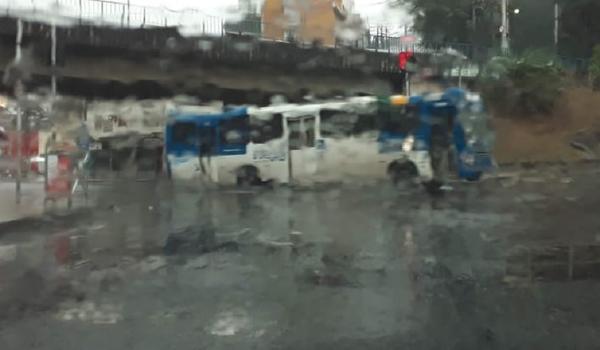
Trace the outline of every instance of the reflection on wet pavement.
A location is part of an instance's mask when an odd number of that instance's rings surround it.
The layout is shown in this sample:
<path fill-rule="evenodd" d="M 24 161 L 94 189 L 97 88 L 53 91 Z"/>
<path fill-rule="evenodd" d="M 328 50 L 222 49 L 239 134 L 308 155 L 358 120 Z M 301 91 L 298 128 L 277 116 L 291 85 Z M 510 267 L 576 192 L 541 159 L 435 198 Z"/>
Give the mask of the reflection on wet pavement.
<path fill-rule="evenodd" d="M 509 254 L 507 261 L 507 277 L 541 281 L 564 281 L 594 279 L 600 279 L 600 245 L 597 244 L 593 245 L 577 245 L 525 248 L 517 249 Z"/>
<path fill-rule="evenodd" d="M 164 183 L 128 183 L 98 190 L 93 214 L 80 218 L 73 227 L 4 234 L 0 246 L 0 309 L 9 311 L 0 318 L 0 339 L 12 349 L 80 349 L 83 343 L 88 349 L 243 348 L 340 348 L 389 347 L 466 349 L 499 348 L 572 348 L 567 333 L 553 331 L 574 323 L 587 342 L 574 344 L 576 349 L 598 339 L 596 318 L 600 245 L 575 242 L 567 244 L 533 243 L 520 238 L 522 233 L 543 225 L 543 214 L 521 195 L 533 189 L 496 192 L 494 186 L 455 184 L 452 193 L 433 199 L 420 192 L 398 193 L 386 185 L 325 187 L 309 191 L 285 188 L 246 191 L 218 190 L 197 191 L 189 188 L 174 188 Z M 552 210 L 555 192 L 544 192 L 544 210 Z"/>

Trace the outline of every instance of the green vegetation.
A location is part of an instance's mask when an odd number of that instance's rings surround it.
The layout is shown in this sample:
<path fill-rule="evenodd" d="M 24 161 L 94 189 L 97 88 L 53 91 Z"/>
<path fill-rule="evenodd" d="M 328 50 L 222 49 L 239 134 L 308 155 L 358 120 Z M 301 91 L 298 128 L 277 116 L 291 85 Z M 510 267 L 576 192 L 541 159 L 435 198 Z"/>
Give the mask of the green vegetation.
<path fill-rule="evenodd" d="M 498 1 L 492 0 L 446 0 L 442 1 L 432 0 L 398 0 L 394 2 L 401 6 L 406 6 L 414 17 L 415 30 L 419 32 L 427 42 L 442 43 L 452 42 L 485 44 L 490 44 L 497 29 L 493 28 L 499 7 Z"/>
<path fill-rule="evenodd" d="M 525 118 L 531 118 L 535 116 L 551 114 L 563 92 L 564 78 L 562 69 L 552 60 L 551 56 L 538 51 L 531 51 L 518 58 L 499 57 L 492 60 L 485 69 L 481 78 L 481 83 L 484 96 L 488 105 L 501 114 Z"/>
<path fill-rule="evenodd" d="M 600 90 L 600 44 L 594 47 L 592 58 L 590 64 L 590 68 L 589 68 L 592 85 L 595 90 Z"/>
<path fill-rule="evenodd" d="M 596 0 L 559 0 L 562 6 L 560 22 L 559 53 L 563 56 L 581 58 L 591 58 L 594 46 L 600 43 L 600 22 L 599 18 L 600 10 L 600 1 Z"/>
<path fill-rule="evenodd" d="M 443 43 L 470 43 L 475 47 L 469 60 L 485 65 L 480 83 L 488 104 L 502 115 L 529 117 L 551 114 L 562 94 L 566 76 L 561 64 L 578 74 L 590 74 L 595 88 L 600 90 L 600 46 L 593 47 L 600 42 L 600 0 L 558 0 L 560 11 L 558 39 L 558 46 L 555 45 L 554 30 L 554 6 L 557 0 L 510 0 L 509 5 L 510 40 L 512 57 L 494 57 L 500 44 L 499 28 L 501 24 L 500 0 L 389 0 L 393 4 L 407 7 L 415 19 L 414 29 L 422 35 L 424 42 Z M 574 70 L 573 62 L 584 62 Z"/>
<path fill-rule="evenodd" d="M 598 17 L 600 10 L 600 0 L 558 0 L 560 8 L 558 52 L 556 50 L 554 40 L 554 5 L 556 0 L 510 0 L 509 5 L 510 39 L 512 51 L 519 54 L 532 49 L 551 50 L 561 56 L 574 59 L 591 58 L 593 45 L 600 43 L 600 21 Z M 406 7 L 415 18 L 414 29 L 419 32 L 426 42 L 441 43 L 469 43 L 491 55 L 500 44 L 499 28 L 501 25 L 500 0 L 389 0 L 391 4 Z M 513 12 L 518 8 L 519 14 Z"/>

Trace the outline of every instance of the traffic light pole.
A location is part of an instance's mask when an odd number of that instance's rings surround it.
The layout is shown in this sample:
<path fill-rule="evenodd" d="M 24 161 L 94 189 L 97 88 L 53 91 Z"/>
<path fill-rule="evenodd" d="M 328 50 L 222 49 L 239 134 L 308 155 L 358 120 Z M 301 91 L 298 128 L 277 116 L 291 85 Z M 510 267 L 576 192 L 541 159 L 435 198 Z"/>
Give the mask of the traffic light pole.
<path fill-rule="evenodd" d="M 508 31 L 509 30 L 508 25 L 509 27 L 508 20 L 508 0 L 501 0 L 502 2 L 501 6 L 502 10 L 502 29 L 501 34 L 502 38 L 501 47 L 502 53 L 506 54 L 509 52 Z"/>
<path fill-rule="evenodd" d="M 558 54 L 559 31 L 559 22 L 560 10 L 558 1 L 555 1 L 554 6 L 554 44 L 556 53 Z"/>
<path fill-rule="evenodd" d="M 18 77 L 14 87 L 14 93 L 17 103 L 17 126 L 16 145 L 17 171 L 15 185 L 16 204 L 21 202 L 21 191 L 22 169 L 22 140 L 23 136 L 22 129 L 22 106 L 20 105 L 23 92 L 23 87 L 21 79 Z M 21 60 L 22 53 L 21 48 L 23 32 L 23 24 L 21 19 L 17 19 L 17 30 L 15 54 L 15 63 L 17 67 Z"/>
<path fill-rule="evenodd" d="M 21 199 L 21 191 L 22 169 L 22 134 L 22 111 L 21 106 L 17 106 L 17 124 L 16 147 L 17 169 L 15 186 L 16 203 L 20 203 Z M 20 80 L 16 82 L 15 93 L 18 102 L 19 100 L 19 93 L 22 88 L 20 86 L 21 82 Z"/>

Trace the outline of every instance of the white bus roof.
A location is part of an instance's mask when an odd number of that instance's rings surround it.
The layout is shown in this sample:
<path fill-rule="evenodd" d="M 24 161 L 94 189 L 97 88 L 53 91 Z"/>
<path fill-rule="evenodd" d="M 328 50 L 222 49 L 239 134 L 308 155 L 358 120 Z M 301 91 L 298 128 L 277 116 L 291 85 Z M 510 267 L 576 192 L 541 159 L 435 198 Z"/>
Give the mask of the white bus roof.
<path fill-rule="evenodd" d="M 260 107 L 248 107 L 248 114 L 258 118 L 262 116 L 269 118 L 274 114 L 281 114 L 285 117 L 297 117 L 305 115 L 318 113 L 322 109 L 337 109 L 341 110 L 348 109 L 367 109 L 377 100 L 376 97 L 368 96 L 364 97 L 353 97 L 349 99 L 341 101 L 330 101 L 306 104 L 283 104 L 274 106 Z"/>

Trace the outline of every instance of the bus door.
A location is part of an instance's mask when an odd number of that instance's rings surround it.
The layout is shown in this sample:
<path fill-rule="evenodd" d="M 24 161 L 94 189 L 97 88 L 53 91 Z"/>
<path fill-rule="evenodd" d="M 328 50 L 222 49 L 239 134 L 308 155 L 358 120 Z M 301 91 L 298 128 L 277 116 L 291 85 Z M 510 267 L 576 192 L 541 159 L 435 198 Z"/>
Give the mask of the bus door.
<path fill-rule="evenodd" d="M 316 117 L 312 115 L 293 117 L 286 117 L 289 143 L 289 149 L 288 166 L 290 183 L 295 180 L 302 181 L 304 177 L 316 174 L 317 166 L 316 135 L 315 129 L 316 127 Z"/>

